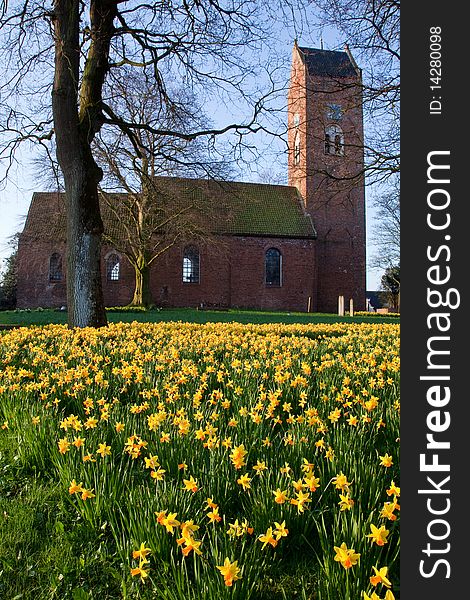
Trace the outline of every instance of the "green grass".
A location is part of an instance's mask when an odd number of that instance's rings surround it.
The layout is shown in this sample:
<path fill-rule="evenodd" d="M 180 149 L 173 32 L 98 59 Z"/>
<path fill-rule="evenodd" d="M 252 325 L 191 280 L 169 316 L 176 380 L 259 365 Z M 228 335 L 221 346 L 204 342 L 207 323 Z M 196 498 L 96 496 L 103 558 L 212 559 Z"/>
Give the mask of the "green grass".
<path fill-rule="evenodd" d="M 397 323 L 397 317 L 377 316 L 348 316 L 340 317 L 334 314 L 243 310 L 228 310 L 224 311 L 198 310 L 190 308 L 178 308 L 176 309 L 167 309 L 142 311 L 120 310 L 113 309 L 108 311 L 108 321 L 113 322 L 163 322 L 178 321 L 196 323 L 219 322 L 233 322 L 258 324 L 267 323 L 299 323 L 303 324 L 320 323 L 357 322 L 380 323 Z M 42 310 L 32 310 L 4 311 L 0 312 L 0 325 L 38 325 L 67 323 L 67 313 L 48 309 Z"/>
<path fill-rule="evenodd" d="M 116 559 L 114 544 L 107 530 L 95 531 L 88 523 L 72 512 L 59 483 L 41 473 L 40 477 L 27 469 L 19 467 L 17 457 L 12 451 L 13 445 L 9 443 L 10 436 L 0 436 L 0 458 L 2 465 L 0 476 L 0 598 L 7 600 L 62 600 L 66 598 L 73 600 L 109 600 L 121 597 L 122 566 Z"/>

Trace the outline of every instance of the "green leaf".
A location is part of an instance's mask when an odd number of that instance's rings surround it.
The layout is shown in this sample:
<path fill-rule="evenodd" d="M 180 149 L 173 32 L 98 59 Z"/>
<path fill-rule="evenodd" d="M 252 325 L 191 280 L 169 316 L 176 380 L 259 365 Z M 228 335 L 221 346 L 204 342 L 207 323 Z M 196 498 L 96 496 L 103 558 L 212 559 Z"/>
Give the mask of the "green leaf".
<path fill-rule="evenodd" d="M 72 590 L 72 596 L 73 600 L 90 600 L 90 596 L 89 596 L 88 592 L 87 592 L 81 588 L 76 588 Z"/>

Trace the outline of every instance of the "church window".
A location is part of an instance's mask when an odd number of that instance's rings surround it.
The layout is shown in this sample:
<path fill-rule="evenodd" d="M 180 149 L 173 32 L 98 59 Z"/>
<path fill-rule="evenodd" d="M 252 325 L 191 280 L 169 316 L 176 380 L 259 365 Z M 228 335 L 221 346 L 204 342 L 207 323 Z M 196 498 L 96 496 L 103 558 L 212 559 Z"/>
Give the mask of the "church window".
<path fill-rule="evenodd" d="M 112 253 L 114 254 L 109 255 L 106 261 L 106 275 L 108 281 L 118 281 L 120 277 L 120 260 L 118 254 Z"/>
<path fill-rule="evenodd" d="M 331 141 L 330 136 L 327 132 L 325 135 L 325 154 L 330 154 L 331 152 Z"/>
<path fill-rule="evenodd" d="M 300 123 L 300 115 L 297 113 L 295 113 L 293 119 L 294 127 L 298 127 Z"/>
<path fill-rule="evenodd" d="M 294 165 L 298 165 L 300 162 L 300 137 L 298 133 L 299 132 L 297 132 L 294 139 Z"/>
<path fill-rule="evenodd" d="M 200 257 L 198 249 L 194 246 L 189 246 L 184 249 L 183 262 L 183 268 L 182 277 L 183 283 L 199 283 L 200 279 Z"/>
<path fill-rule="evenodd" d="M 61 281 L 63 277 L 62 268 L 62 256 L 58 253 L 53 253 L 50 258 L 49 265 L 49 281 Z"/>
<path fill-rule="evenodd" d="M 344 155 L 344 138 L 343 133 L 340 127 L 335 124 L 327 127 L 325 131 L 325 154 L 338 155 Z"/>
<path fill-rule="evenodd" d="M 268 286 L 272 286 L 277 287 L 281 286 L 282 280 L 282 257 L 281 252 L 275 248 L 271 248 L 267 250 L 265 257 L 265 284 Z"/>

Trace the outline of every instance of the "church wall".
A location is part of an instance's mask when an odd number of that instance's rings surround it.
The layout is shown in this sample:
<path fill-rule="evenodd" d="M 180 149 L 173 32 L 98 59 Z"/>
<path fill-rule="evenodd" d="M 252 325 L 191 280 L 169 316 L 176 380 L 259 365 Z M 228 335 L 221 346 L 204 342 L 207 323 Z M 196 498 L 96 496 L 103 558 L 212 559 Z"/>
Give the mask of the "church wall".
<path fill-rule="evenodd" d="M 182 283 L 183 246 L 175 246 L 154 263 L 151 272 L 151 289 L 154 302 L 157 306 L 223 308 L 231 307 L 306 311 L 311 296 L 310 310 L 316 310 L 316 291 L 314 287 L 315 258 L 314 240 L 295 240 L 272 238 L 240 237 L 222 237 L 218 244 L 200 248 L 200 283 Z M 66 267 L 65 244 L 27 240 L 23 235 L 18 248 L 18 308 L 58 308 L 66 305 L 66 293 L 65 272 Z M 124 306 L 132 300 L 134 289 L 134 270 L 126 258 L 108 247 L 104 247 L 102 253 L 102 277 L 105 306 Z M 282 285 L 277 288 L 265 285 L 265 253 L 270 248 L 277 248 L 282 254 Z M 106 275 L 106 260 L 112 252 L 120 257 L 118 281 L 109 281 Z M 50 256 L 55 253 L 61 254 L 62 262 L 62 280 L 50 281 Z"/>
<path fill-rule="evenodd" d="M 308 307 L 308 298 L 311 297 L 311 311 L 315 310 L 316 291 L 314 287 L 315 259 L 315 240 L 305 240 L 239 237 L 233 239 L 233 259 L 231 279 L 231 302 L 234 307 L 271 309 L 278 310 L 307 311 Z M 282 285 L 278 287 L 270 287 L 265 284 L 265 252 L 271 248 L 277 248 L 282 254 Z"/>
<path fill-rule="evenodd" d="M 365 310 L 366 267 L 365 258 L 365 196 L 363 174 L 363 135 L 361 91 L 357 80 L 349 78 L 339 81 L 329 81 L 322 77 L 309 78 L 308 92 L 309 120 L 311 127 L 306 150 L 307 156 L 307 209 L 314 220 L 318 236 L 319 258 L 318 262 L 319 292 L 319 310 L 323 312 L 333 312 L 337 310 L 338 295 L 343 295 L 347 306 L 352 298 L 356 310 Z M 344 156 L 325 155 L 325 128 L 336 123 L 340 124 L 344 137 Z M 339 104 L 344 111 L 342 118 L 338 121 L 327 118 L 326 107 L 333 102 Z"/>
<path fill-rule="evenodd" d="M 200 283 L 183 283 L 182 278 L 183 247 L 171 248 L 152 270 L 152 291 L 155 304 L 160 306 L 222 308 L 231 307 L 307 311 L 308 295 L 312 295 L 311 310 L 314 310 L 313 284 L 314 270 L 314 240 L 291 240 L 271 238 L 243 237 L 221 237 L 217 246 L 201 248 L 200 265 Z M 281 287 L 268 287 L 265 283 L 265 251 L 273 247 L 281 251 L 283 265 L 282 269 L 283 279 Z"/>
<path fill-rule="evenodd" d="M 185 283 L 182 279 L 184 245 L 173 246 L 160 258 L 155 261 L 151 275 L 151 289 L 154 301 L 157 306 L 180 307 L 200 307 L 201 305 L 223 307 L 230 306 L 230 294 L 229 265 L 226 245 L 217 246 L 213 244 L 207 245 L 193 244 L 198 248 L 200 255 L 199 267 L 200 271 L 200 283 Z"/>
<path fill-rule="evenodd" d="M 49 274 L 50 258 L 55 252 L 62 257 L 62 272 L 65 272 L 65 244 L 60 242 L 48 242 L 21 236 L 18 244 L 17 277 L 17 308 L 21 309 L 42 307 L 47 308 L 59 308 L 66 304 L 66 287 L 64 278 L 60 281 L 50 281 Z"/>
<path fill-rule="evenodd" d="M 102 248 L 101 257 L 101 268 L 103 292 L 104 303 L 106 307 L 120 306 L 124 306 L 128 304 L 132 301 L 134 291 L 135 281 L 134 269 L 125 256 L 108 246 Z M 108 257 L 113 253 L 118 255 L 120 260 L 119 277 L 117 281 L 108 280 L 106 270 L 106 262 Z"/>
<path fill-rule="evenodd" d="M 316 310 L 316 290 L 314 286 L 315 260 L 315 240 L 220 236 L 219 243 L 200 247 L 200 283 L 182 283 L 183 245 L 173 247 L 154 263 L 151 270 L 151 288 L 154 305 L 166 307 L 210 307 L 224 308 L 233 307 L 278 310 L 307 311 L 309 295 L 311 299 L 310 311 Z M 66 264 L 65 243 L 47 243 L 29 240 L 23 236 L 19 244 L 18 261 L 18 308 L 58 308 L 66 305 L 66 293 L 65 272 Z M 105 306 L 125 306 L 132 300 L 134 288 L 134 270 L 126 258 L 108 246 L 102 249 L 102 276 Z M 265 285 L 265 253 L 270 248 L 277 248 L 282 254 L 282 285 L 277 288 Z M 51 282 L 49 275 L 50 258 L 53 253 L 59 253 L 62 258 L 63 276 L 61 281 Z M 119 277 L 118 281 L 108 281 L 106 274 L 106 260 L 112 252 L 120 257 Z"/>

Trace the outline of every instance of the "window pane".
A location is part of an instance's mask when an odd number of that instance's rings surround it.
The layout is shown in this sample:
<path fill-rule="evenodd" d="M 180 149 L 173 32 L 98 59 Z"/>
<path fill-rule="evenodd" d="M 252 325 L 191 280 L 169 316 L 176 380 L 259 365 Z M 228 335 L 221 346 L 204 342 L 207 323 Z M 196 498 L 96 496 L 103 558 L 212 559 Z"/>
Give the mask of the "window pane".
<path fill-rule="evenodd" d="M 344 155 L 344 138 L 343 133 L 341 129 L 338 125 L 331 125 L 326 128 L 325 134 L 325 154 Z"/>
<path fill-rule="evenodd" d="M 62 281 L 62 259 L 60 254 L 55 253 L 50 256 L 49 275 L 49 281 Z"/>
<path fill-rule="evenodd" d="M 199 283 L 199 251 L 194 247 L 187 247 L 184 252 L 183 261 L 182 279 L 184 283 Z"/>
<path fill-rule="evenodd" d="M 120 262 L 119 257 L 115 254 L 113 254 L 108 257 L 106 265 L 107 279 L 109 281 L 118 281 L 120 274 Z"/>
<path fill-rule="evenodd" d="M 281 285 L 281 254 L 278 249 L 271 248 L 266 252 L 265 263 L 265 279 L 266 285 L 279 286 Z"/>

